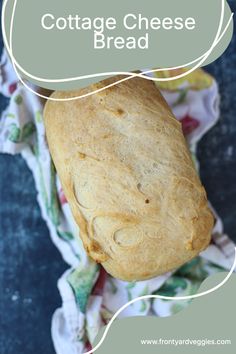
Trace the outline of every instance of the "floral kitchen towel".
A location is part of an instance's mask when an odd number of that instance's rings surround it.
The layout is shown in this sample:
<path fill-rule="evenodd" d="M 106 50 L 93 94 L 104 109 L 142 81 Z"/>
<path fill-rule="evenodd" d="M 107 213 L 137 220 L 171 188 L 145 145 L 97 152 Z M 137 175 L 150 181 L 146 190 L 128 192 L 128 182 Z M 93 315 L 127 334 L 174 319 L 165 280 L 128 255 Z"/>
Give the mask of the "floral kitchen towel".
<path fill-rule="evenodd" d="M 127 282 L 116 279 L 107 274 L 103 268 L 88 258 L 79 237 L 79 228 L 75 223 L 50 156 L 46 140 L 42 114 L 44 103 L 39 97 L 25 88 L 18 80 L 7 56 L 4 51 L 1 63 L 1 92 L 9 98 L 9 105 L 2 115 L 0 126 L 0 151 L 4 153 L 21 154 L 27 163 L 33 174 L 38 194 L 38 201 L 41 209 L 42 215 L 48 226 L 52 240 L 61 253 L 69 268 L 58 281 L 58 286 L 62 299 L 62 307 L 54 312 L 52 323 L 52 336 L 56 352 L 62 354 L 80 354 L 90 349 L 96 335 L 101 327 L 109 321 L 117 310 L 123 305 L 136 297 L 148 294 L 158 294 L 171 296 L 195 294 L 202 281 L 210 274 L 230 268 L 233 262 L 234 250 L 234 245 L 223 232 L 223 226 L 217 215 L 211 243 L 206 251 L 174 272 L 168 273 L 150 280 L 137 282 Z M 182 79 L 163 83 L 157 83 L 178 120 L 182 122 L 182 126 L 197 168 L 196 151 L 196 145 L 202 135 L 216 123 L 219 116 L 219 99 L 217 82 L 203 70 L 199 69 Z M 169 316 L 188 306 L 188 302 L 172 301 L 165 301 L 156 299 L 139 301 L 128 307 L 121 313 L 119 317 L 144 315 Z M 177 72 L 166 71 L 158 74 L 167 77 Z"/>

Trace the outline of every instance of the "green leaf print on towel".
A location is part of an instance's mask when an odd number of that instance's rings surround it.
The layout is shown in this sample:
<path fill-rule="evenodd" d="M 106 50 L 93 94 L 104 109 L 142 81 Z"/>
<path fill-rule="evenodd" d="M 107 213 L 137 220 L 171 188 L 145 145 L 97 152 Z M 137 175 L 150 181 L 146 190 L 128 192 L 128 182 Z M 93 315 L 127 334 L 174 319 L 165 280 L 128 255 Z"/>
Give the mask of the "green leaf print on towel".
<path fill-rule="evenodd" d="M 21 138 L 21 131 L 19 127 L 14 123 L 12 123 L 9 127 L 8 139 L 12 142 L 17 143 L 19 143 Z"/>
<path fill-rule="evenodd" d="M 60 222 L 60 204 L 58 198 L 56 184 L 56 171 L 53 163 L 51 160 L 50 171 L 50 204 L 49 208 L 50 214 L 51 219 L 54 225 L 58 226 Z"/>
<path fill-rule="evenodd" d="M 176 296 L 182 289 L 182 291 L 186 289 L 188 284 L 186 279 L 177 276 L 173 276 L 166 280 L 166 281 L 162 287 L 156 292 L 154 293 L 164 296 L 172 296 L 170 297 Z M 165 300 L 163 301 L 167 301 L 169 300 Z"/>
<path fill-rule="evenodd" d="M 182 88 L 184 89 L 180 89 L 178 90 L 179 94 L 179 95 L 176 101 L 173 105 L 173 107 L 175 107 L 180 104 L 182 104 L 186 101 L 188 90 L 189 92 L 189 88 Z"/>
<path fill-rule="evenodd" d="M 181 277 L 186 277 L 192 280 L 197 280 L 201 282 L 209 276 L 210 274 L 224 270 L 223 268 L 208 261 L 198 256 L 178 269 L 178 270 L 175 274 Z"/>
<path fill-rule="evenodd" d="M 22 96 L 21 95 L 17 95 L 14 99 L 15 103 L 18 105 L 22 104 L 23 100 Z"/>
<path fill-rule="evenodd" d="M 66 231 L 62 231 L 57 229 L 57 233 L 60 238 L 66 241 L 70 241 L 74 239 L 73 234 L 70 232 Z"/>
<path fill-rule="evenodd" d="M 37 111 L 35 114 L 35 119 L 37 123 L 39 123 L 43 121 L 42 115 L 41 111 Z"/>
<path fill-rule="evenodd" d="M 187 287 L 182 291 L 180 289 L 180 294 L 179 292 L 178 296 L 187 296 L 192 295 L 197 293 L 200 286 L 201 282 L 197 281 L 191 281 L 186 279 L 187 283 Z M 189 300 L 182 301 L 173 303 L 171 306 L 171 313 L 174 314 L 175 314 L 187 307 L 192 300 L 193 299 L 189 299 Z"/>
<path fill-rule="evenodd" d="M 129 283 L 128 283 L 126 287 L 127 291 L 128 302 L 129 301 L 131 301 L 132 300 L 132 296 L 131 289 L 135 287 L 136 283 L 137 282 L 131 282 Z"/>
<path fill-rule="evenodd" d="M 148 306 L 147 300 L 142 300 L 141 303 L 140 312 L 145 312 L 147 309 L 147 304 Z M 138 295 L 139 297 L 142 296 L 148 295 L 149 291 L 148 290 L 148 286 L 145 286 L 145 287 L 142 292 Z"/>
<path fill-rule="evenodd" d="M 113 279 L 112 278 L 108 278 L 109 286 L 110 284 L 112 294 L 116 294 L 118 290 L 117 286 L 115 284 Z"/>
<path fill-rule="evenodd" d="M 22 141 L 24 141 L 29 137 L 36 131 L 35 124 L 33 122 L 29 122 L 27 123 L 23 126 L 22 133 Z"/>
<path fill-rule="evenodd" d="M 95 263 L 90 263 L 89 266 L 88 266 L 83 269 L 79 269 L 75 270 L 71 273 L 69 275 L 67 279 L 73 290 L 76 298 L 76 300 L 82 313 L 85 313 L 88 300 L 90 294 L 95 282 L 98 269 L 98 265 Z"/>
<path fill-rule="evenodd" d="M 126 286 L 128 301 L 131 301 L 133 298 L 132 293 L 132 289 L 135 288 L 136 284 L 136 282 L 131 282 L 126 285 Z M 141 300 L 141 303 L 140 310 L 138 311 L 142 312 L 146 311 L 147 307 L 147 302 L 145 300 Z M 143 296 L 148 294 L 148 286 L 145 286 L 143 290 L 139 293 L 138 297 Z M 132 303 L 131 307 L 133 305 Z"/>
<path fill-rule="evenodd" d="M 208 273 L 203 266 L 204 260 L 198 256 L 184 265 L 178 269 L 177 273 L 179 276 L 183 276 L 194 279 L 204 280 L 208 275 Z"/>
<path fill-rule="evenodd" d="M 27 122 L 23 127 L 21 130 L 15 123 L 10 124 L 8 128 L 9 133 L 8 134 L 8 139 L 12 142 L 17 143 L 21 143 L 27 141 L 30 136 L 36 131 L 35 124 L 32 122 Z"/>
<path fill-rule="evenodd" d="M 6 116 L 8 118 L 16 119 L 14 118 L 16 118 L 15 114 L 11 113 L 7 113 Z"/>

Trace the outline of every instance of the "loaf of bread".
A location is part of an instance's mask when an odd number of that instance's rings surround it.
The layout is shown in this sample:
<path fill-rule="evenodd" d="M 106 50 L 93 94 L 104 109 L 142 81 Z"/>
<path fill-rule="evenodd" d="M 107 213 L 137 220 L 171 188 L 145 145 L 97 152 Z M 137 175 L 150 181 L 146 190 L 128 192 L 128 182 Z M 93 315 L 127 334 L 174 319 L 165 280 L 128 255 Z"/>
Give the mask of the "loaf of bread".
<path fill-rule="evenodd" d="M 177 268 L 194 257 L 207 247 L 210 240 L 213 223 L 213 218 L 208 205 L 205 191 L 196 172 L 182 132 L 181 124 L 176 120 L 167 104 L 156 87 L 151 81 L 136 77 L 84 98 L 71 101 L 48 101 L 45 106 L 44 117 L 49 148 L 67 199 L 80 230 L 80 235 L 87 253 L 97 262 L 101 263 L 108 273 L 120 279 L 131 281 L 151 278 Z M 63 92 L 54 92 L 52 98 L 63 98 L 81 95 L 99 89 L 125 77 L 116 76 L 77 91 Z"/>

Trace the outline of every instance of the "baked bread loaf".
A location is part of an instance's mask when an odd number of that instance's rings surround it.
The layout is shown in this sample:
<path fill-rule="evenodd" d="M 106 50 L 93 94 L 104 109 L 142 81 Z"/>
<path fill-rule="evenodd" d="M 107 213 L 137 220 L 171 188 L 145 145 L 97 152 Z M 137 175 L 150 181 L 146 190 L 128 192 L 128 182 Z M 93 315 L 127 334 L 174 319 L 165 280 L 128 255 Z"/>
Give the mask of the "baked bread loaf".
<path fill-rule="evenodd" d="M 193 258 L 209 244 L 213 223 L 213 217 L 208 207 L 206 194 L 196 172 L 182 132 L 181 125 L 175 118 L 159 91 L 151 81 L 136 77 L 84 98 L 65 102 L 48 101 L 45 106 L 44 117 L 49 148 L 65 193 L 75 219 L 80 229 L 80 234 L 85 248 L 92 259 L 102 264 L 109 274 L 121 279 L 131 281 L 151 278 L 176 268 Z M 78 91 L 52 93 L 52 98 L 65 98 L 85 94 L 110 84 L 125 77 L 116 76 Z"/>

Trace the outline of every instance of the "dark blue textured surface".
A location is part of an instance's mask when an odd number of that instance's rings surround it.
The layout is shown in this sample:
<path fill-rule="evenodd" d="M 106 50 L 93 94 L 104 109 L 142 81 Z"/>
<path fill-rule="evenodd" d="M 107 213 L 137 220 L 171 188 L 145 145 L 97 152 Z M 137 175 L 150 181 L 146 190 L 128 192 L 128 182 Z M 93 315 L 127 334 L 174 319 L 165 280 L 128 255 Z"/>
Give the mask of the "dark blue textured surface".
<path fill-rule="evenodd" d="M 0 155 L 0 354 L 55 354 L 50 335 L 51 325 L 51 317 L 55 309 L 61 305 L 61 300 L 57 288 L 57 280 L 67 268 L 55 246 L 51 242 L 47 227 L 42 219 L 36 199 L 36 192 L 32 175 L 21 156 Z M 9 101 L 0 94 L 0 113 Z M 2 39 L 0 35 L 0 48 L 2 48 Z"/>
<path fill-rule="evenodd" d="M 0 246 L 0 354 L 7 354 L 54 353 L 50 337 L 51 316 L 56 307 L 60 305 L 60 299 L 57 289 L 56 281 L 66 268 L 58 252 L 50 240 L 47 228 L 41 217 L 36 200 L 36 194 L 32 177 L 23 160 L 18 156 L 13 157 L 0 155 L 1 173 L 1 214 L 0 233 L 1 237 Z"/>
<path fill-rule="evenodd" d="M 198 152 L 201 168 L 201 177 L 207 191 L 209 199 L 217 211 L 224 221 L 225 230 L 236 242 L 236 172 L 236 81 L 236 34 L 234 33 L 233 40 L 225 53 L 217 60 L 206 68 L 218 81 L 221 97 L 221 115 L 218 123 L 201 141 L 199 145 Z M 233 12 L 236 13 L 236 2 L 231 0 L 230 4 Z M 236 24 L 235 17 L 234 24 Z"/>
<path fill-rule="evenodd" d="M 36 200 L 36 193 L 32 176 L 21 157 L 17 156 L 0 155 L 1 176 L 0 181 L 0 354 L 50 354 L 54 353 L 50 336 L 51 316 L 56 307 L 60 306 L 60 300 L 56 285 L 56 281 L 66 268 L 58 252 L 50 240 L 47 228 L 41 217 Z M 217 79 L 220 85 L 221 99 L 221 121 L 202 140 L 198 149 L 198 153 L 201 164 L 201 176 L 208 193 L 209 198 L 223 219 L 227 233 L 235 238 L 236 222 L 236 186 L 235 182 L 236 160 L 236 44 L 236 36 L 223 56 L 207 68 Z M 0 109 L 2 110 L 7 101 L 0 96 Z M 235 12 L 235 1 L 230 1 L 233 11 Z"/>

